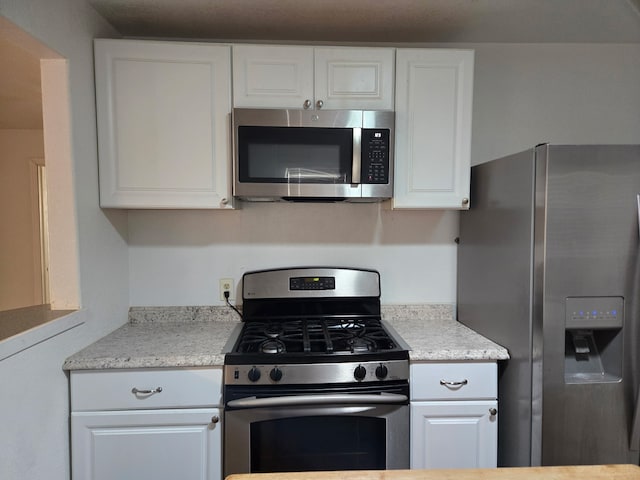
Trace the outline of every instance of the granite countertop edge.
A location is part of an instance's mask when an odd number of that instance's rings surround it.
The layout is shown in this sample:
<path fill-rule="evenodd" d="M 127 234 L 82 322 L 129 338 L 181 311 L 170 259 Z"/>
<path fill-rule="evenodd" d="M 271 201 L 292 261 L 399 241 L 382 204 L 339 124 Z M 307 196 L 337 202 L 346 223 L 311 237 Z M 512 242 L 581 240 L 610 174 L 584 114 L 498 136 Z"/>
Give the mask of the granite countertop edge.
<path fill-rule="evenodd" d="M 213 306 L 209 307 L 131 307 L 129 311 L 129 322 L 65 360 L 63 370 L 85 370 L 159 368 L 220 367 L 224 364 L 224 352 L 231 334 L 240 324 L 238 314 L 229 308 Z M 395 305 L 382 307 L 382 316 L 386 323 L 401 336 L 410 348 L 410 361 L 415 362 L 456 361 L 493 361 L 509 359 L 507 350 L 465 326 L 455 320 L 455 306 L 451 304 L 427 304 L 423 305 Z"/>

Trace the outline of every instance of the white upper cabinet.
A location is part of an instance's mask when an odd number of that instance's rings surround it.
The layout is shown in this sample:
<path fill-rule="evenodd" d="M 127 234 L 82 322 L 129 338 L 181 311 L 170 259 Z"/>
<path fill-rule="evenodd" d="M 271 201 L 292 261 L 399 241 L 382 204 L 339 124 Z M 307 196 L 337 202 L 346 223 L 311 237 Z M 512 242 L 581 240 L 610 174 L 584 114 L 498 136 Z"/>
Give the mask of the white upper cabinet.
<path fill-rule="evenodd" d="M 233 107 L 285 108 L 296 109 L 302 108 L 305 101 L 311 102 L 313 98 L 313 49 L 307 47 L 291 46 L 271 46 L 233 45 Z"/>
<path fill-rule="evenodd" d="M 100 177 L 100 203 L 102 207 L 131 208 L 231 208 L 230 149 L 229 117 L 231 109 L 231 90 L 230 47 L 226 45 L 128 40 L 96 40 L 94 44 Z"/>
<path fill-rule="evenodd" d="M 394 95 L 393 90 L 395 48 L 376 48 L 322 47 L 246 45 L 233 45 L 233 71 L 234 107 L 254 108 L 331 109 L 393 110 Z"/>
<path fill-rule="evenodd" d="M 431 49 L 397 49 L 396 54 L 396 99 L 395 103 L 396 119 L 395 172 L 393 207 L 398 208 L 448 208 L 469 209 L 471 124 L 472 110 L 474 53 L 469 50 Z"/>
<path fill-rule="evenodd" d="M 318 109 L 318 103 L 322 102 L 322 108 L 331 109 L 392 110 L 394 106 L 393 90 L 394 78 L 394 65 L 395 49 L 389 48 L 336 48 L 314 48 L 315 70 L 315 104 Z"/>
<path fill-rule="evenodd" d="M 469 209 L 469 183 L 474 54 L 472 50 L 404 48 L 330 47 L 267 45 L 233 45 L 178 42 L 100 39 L 95 41 L 95 71 L 101 207 L 109 208 L 232 208 L 230 113 L 233 107 L 254 108 L 386 110 L 395 112 L 395 172 L 393 208 L 409 208 Z"/>

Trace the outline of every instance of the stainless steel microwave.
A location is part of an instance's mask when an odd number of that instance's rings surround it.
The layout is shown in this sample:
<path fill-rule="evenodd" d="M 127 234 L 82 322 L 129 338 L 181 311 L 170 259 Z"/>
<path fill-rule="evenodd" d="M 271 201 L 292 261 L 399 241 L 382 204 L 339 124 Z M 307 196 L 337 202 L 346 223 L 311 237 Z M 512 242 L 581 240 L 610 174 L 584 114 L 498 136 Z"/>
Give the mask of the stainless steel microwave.
<path fill-rule="evenodd" d="M 391 198 L 393 193 L 393 161 L 394 113 L 387 111 L 323 110 L 234 109 L 232 114 L 234 155 L 234 196 L 241 199 L 259 201 L 334 201 L 371 202 Z"/>

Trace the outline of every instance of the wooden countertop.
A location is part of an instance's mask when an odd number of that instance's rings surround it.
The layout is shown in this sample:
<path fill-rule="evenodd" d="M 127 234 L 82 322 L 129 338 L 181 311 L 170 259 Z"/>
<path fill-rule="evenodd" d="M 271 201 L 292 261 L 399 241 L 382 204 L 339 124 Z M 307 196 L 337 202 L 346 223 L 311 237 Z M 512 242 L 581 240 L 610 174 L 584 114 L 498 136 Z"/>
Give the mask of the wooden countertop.
<path fill-rule="evenodd" d="M 571 479 L 592 480 L 640 480 L 640 467 L 633 465 L 596 465 L 592 466 L 527 467 L 515 468 L 481 469 L 405 470 L 346 471 L 273 473 L 235 474 L 228 476 L 225 480 L 508 480 L 567 480 Z"/>

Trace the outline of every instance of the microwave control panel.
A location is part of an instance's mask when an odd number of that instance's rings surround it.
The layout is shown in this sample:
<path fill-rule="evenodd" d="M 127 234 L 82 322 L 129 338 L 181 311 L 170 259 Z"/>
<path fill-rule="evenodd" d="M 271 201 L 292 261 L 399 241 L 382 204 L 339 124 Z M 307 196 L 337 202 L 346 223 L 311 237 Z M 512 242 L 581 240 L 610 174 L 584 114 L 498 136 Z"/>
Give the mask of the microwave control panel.
<path fill-rule="evenodd" d="M 361 148 L 361 182 L 364 184 L 389 184 L 389 167 L 390 131 L 387 129 L 362 129 L 361 138 L 362 143 Z"/>

